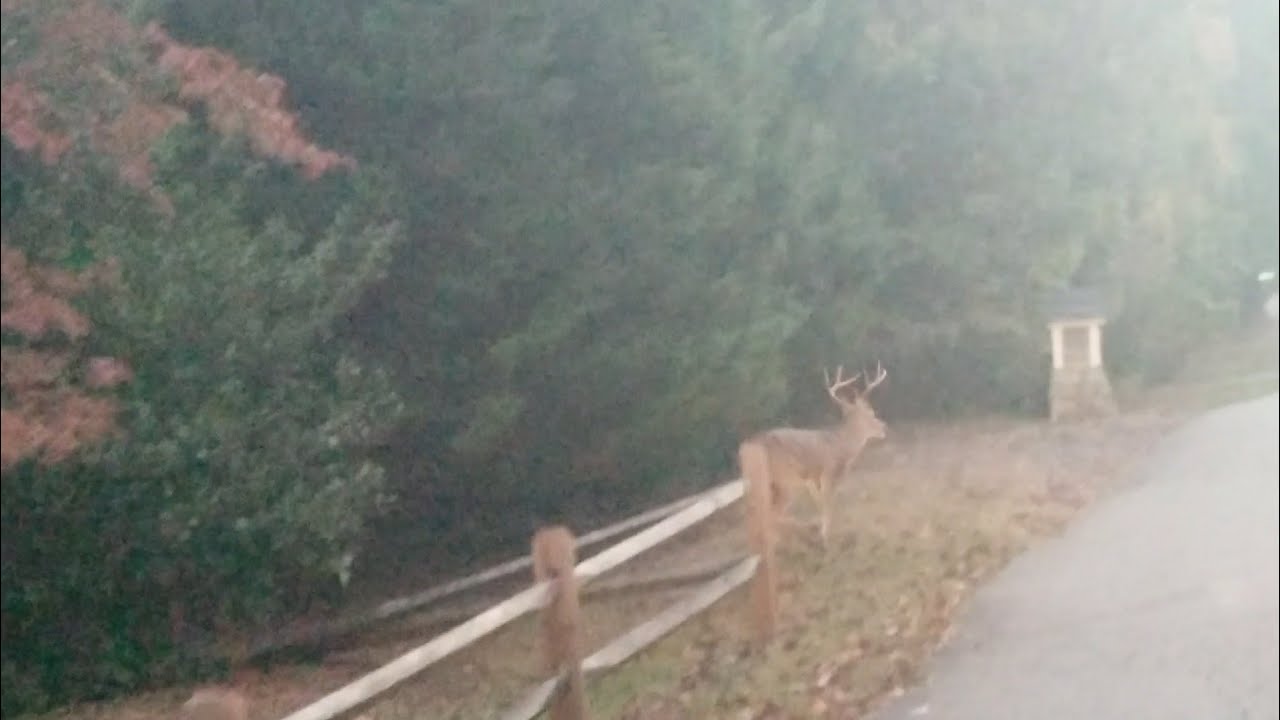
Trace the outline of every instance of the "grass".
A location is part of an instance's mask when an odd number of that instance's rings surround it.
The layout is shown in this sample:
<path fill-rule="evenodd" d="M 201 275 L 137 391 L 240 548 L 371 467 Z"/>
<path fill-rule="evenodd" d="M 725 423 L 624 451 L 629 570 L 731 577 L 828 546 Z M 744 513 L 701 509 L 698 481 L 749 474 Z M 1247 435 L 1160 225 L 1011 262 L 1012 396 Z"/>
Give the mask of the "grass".
<path fill-rule="evenodd" d="M 1185 414 L 1198 412 L 1280 391 L 1277 371 L 1280 366 L 1280 346 L 1275 329 L 1262 332 L 1254 332 L 1205 348 L 1186 359 L 1183 370 L 1173 382 L 1154 388 L 1118 387 L 1116 392 L 1121 405 L 1131 410 L 1170 412 Z"/>
<path fill-rule="evenodd" d="M 1205 384 L 1201 373 L 1198 388 L 1185 385 L 1119 396 L 1126 413 L 1106 421 L 1060 425 L 995 420 L 952 427 L 895 429 L 892 442 L 873 449 L 838 492 L 832 552 L 825 556 L 799 539 L 788 544 L 782 557 L 782 624 L 777 642 L 761 653 L 749 650 L 744 590 L 735 592 L 618 670 L 589 682 L 592 717 L 630 719 L 866 717 L 885 698 L 922 679 L 928 660 L 977 586 L 1037 540 L 1057 533 L 1094 500 L 1123 489 L 1133 463 L 1188 413 L 1276 390 L 1275 379 Z M 491 718 L 543 678 L 536 664 L 536 623 L 524 617 L 385 695 L 362 713 L 368 720 Z M 247 683 L 254 720 L 274 720 L 398 656 L 441 630 L 419 613 L 362 635 L 359 647 L 331 653 L 322 664 L 279 666 Z M 616 572 L 643 574 L 746 551 L 739 508 L 734 506 Z M 675 601 L 681 590 L 607 595 L 584 604 L 588 646 L 596 648 Z M 127 720 L 171 716 L 191 688 L 176 688 L 106 703 L 81 705 L 49 715 L 70 720 Z M 1275 372 L 1274 335 L 1251 350 L 1225 353 L 1231 375 Z M 1193 367 L 1224 368 L 1210 359 Z"/>
<path fill-rule="evenodd" d="M 734 593 L 614 673 L 591 681 L 590 698 L 594 718 L 857 717 L 886 695 L 919 679 L 925 661 L 974 587 L 1037 538 L 1059 531 L 1081 507 L 1118 486 L 1131 460 L 1137 459 L 1174 421 L 1166 415 L 1146 414 L 1079 426 L 1003 423 L 898 433 L 893 443 L 869 452 L 862 469 L 838 492 L 832 553 L 825 557 L 798 536 L 783 554 L 783 621 L 778 642 L 762 654 L 749 652 L 743 590 Z M 372 720 L 492 717 L 542 678 L 536 665 L 536 623 L 525 617 L 384 696 L 364 712 Z M 434 634 L 419 614 L 363 635 L 360 647 L 332 653 L 321 666 L 280 666 L 247 684 L 255 719 L 272 720 L 375 668 Z M 643 574 L 746 550 L 737 505 L 619 571 Z M 585 605 L 589 646 L 598 647 L 677 599 L 678 590 L 610 595 Z M 187 688 L 145 694 L 111 703 L 79 706 L 53 715 L 76 720 L 129 720 L 170 715 L 191 691 Z"/>
<path fill-rule="evenodd" d="M 783 623 L 778 642 L 762 654 L 748 652 L 743 592 L 730 597 L 718 609 L 684 628 L 620 672 L 593 683 L 591 699 L 596 718 L 799 718 L 864 716 L 882 700 L 919 680 L 930 654 L 945 637 L 956 614 L 974 588 L 1038 538 L 1056 533 L 1096 496 L 1117 490 L 1132 462 L 1170 426 L 1171 419 L 1145 416 L 1071 428 L 1026 426 L 995 432 L 943 431 L 895 448 L 844 490 L 835 548 L 828 558 L 794 543 L 784 566 Z"/>

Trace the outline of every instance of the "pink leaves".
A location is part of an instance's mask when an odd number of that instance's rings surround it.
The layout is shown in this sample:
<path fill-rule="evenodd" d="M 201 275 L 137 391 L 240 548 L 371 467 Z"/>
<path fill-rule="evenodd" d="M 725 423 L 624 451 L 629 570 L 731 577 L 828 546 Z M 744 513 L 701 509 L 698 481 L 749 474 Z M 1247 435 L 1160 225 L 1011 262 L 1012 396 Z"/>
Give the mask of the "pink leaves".
<path fill-rule="evenodd" d="M 47 111 L 45 96 L 20 80 L 13 82 L 5 82 L 0 89 L 0 130 L 18 150 L 38 153 L 44 163 L 52 165 L 58 161 L 72 143 L 70 136 L 48 130 L 42 126 L 42 119 Z"/>
<path fill-rule="evenodd" d="M 0 385 L 4 389 L 5 405 L 0 411 L 0 468 L 6 469 L 29 457 L 49 464 L 65 460 L 81 447 L 105 437 L 115 429 L 116 402 L 110 397 L 91 395 L 85 389 L 106 389 L 131 380 L 132 372 L 123 360 L 106 357 L 92 357 L 85 365 L 81 384 L 71 378 L 78 354 L 77 344 L 90 330 L 89 320 L 69 303 L 71 298 L 101 276 L 93 272 L 78 274 L 30 265 L 24 253 L 0 241 L 0 267 L 3 282 L 0 328 L 22 336 L 28 344 L 5 347 L 0 353 Z"/>
<path fill-rule="evenodd" d="M 4 4 L 4 15 L 25 15 L 39 26 L 42 40 L 35 52 L 4 72 L 1 132 L 19 149 L 38 154 L 45 164 L 57 164 L 80 136 L 87 137 L 93 149 L 115 160 L 121 180 L 154 198 L 162 209 L 169 210 L 169 203 L 152 185 L 151 149 L 172 127 L 189 119 L 185 109 L 162 101 L 153 89 L 155 81 L 166 74 L 179 80 L 178 96 L 186 103 L 201 103 L 214 130 L 225 135 L 244 134 L 257 154 L 296 166 L 311 181 L 333 170 L 356 167 L 354 159 L 315 145 L 301 131 L 298 116 L 285 108 L 285 83 L 281 78 L 243 68 L 232 55 L 216 49 L 186 46 L 174 40 L 155 22 L 140 30 L 97 0 L 83 0 L 64 10 L 48 10 L 35 5 Z M 53 101 L 40 87 L 75 87 L 81 99 L 74 107 Z M 133 61 L 120 66 L 120 57 Z"/>
<path fill-rule="evenodd" d="M 126 362 L 118 358 L 99 356 L 88 359 L 86 364 L 85 377 L 84 381 L 86 386 L 93 389 L 103 389 L 115 387 L 132 380 L 133 376 L 132 370 Z"/>
<path fill-rule="evenodd" d="M 232 56 L 216 49 L 190 47 L 176 42 L 154 21 L 143 30 L 143 37 L 158 51 L 157 66 L 180 79 L 179 93 L 182 98 L 202 102 L 209 111 L 209 119 L 217 131 L 224 134 L 246 133 L 256 153 L 298 166 L 306 178 L 315 179 L 335 168 L 355 168 L 355 160 L 311 143 L 298 128 L 298 117 L 284 108 L 285 82 L 279 77 L 242 68 Z"/>

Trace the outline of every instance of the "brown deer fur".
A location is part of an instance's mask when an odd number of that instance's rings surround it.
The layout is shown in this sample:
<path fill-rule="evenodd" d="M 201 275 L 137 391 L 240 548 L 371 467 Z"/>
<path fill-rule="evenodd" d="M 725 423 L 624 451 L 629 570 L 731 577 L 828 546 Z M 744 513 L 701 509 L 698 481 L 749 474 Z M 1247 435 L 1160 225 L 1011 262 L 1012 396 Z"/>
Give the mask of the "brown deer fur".
<path fill-rule="evenodd" d="M 581 667 L 581 615 L 575 571 L 576 561 L 576 539 L 568 529 L 562 526 L 551 526 L 539 530 L 532 539 L 532 560 L 535 582 L 551 582 L 548 603 L 542 615 L 544 659 L 546 672 L 557 673 L 567 670 L 569 674 L 566 683 L 553 699 L 549 711 L 552 720 L 583 720 L 587 717 L 584 682 Z"/>
<path fill-rule="evenodd" d="M 886 425 L 877 417 L 867 395 L 888 376 L 882 367 L 874 378 L 868 378 L 863 389 L 855 392 L 852 400 L 840 397 L 840 391 L 854 383 L 860 374 L 844 380 L 839 368 L 834 383 L 827 377 L 827 392 L 841 409 L 842 423 L 835 427 L 820 429 L 775 428 L 758 433 L 744 441 L 739 448 L 740 469 L 745 483 L 748 537 L 753 552 L 761 558 L 753 588 L 753 608 L 757 633 L 762 640 L 772 636 L 776 626 L 777 608 L 777 572 L 775 555 L 781 521 L 793 522 L 788 513 L 793 494 L 798 486 L 807 491 L 819 510 L 819 533 L 824 550 L 829 548 L 831 495 L 835 481 L 844 476 L 871 440 L 885 438 Z"/>

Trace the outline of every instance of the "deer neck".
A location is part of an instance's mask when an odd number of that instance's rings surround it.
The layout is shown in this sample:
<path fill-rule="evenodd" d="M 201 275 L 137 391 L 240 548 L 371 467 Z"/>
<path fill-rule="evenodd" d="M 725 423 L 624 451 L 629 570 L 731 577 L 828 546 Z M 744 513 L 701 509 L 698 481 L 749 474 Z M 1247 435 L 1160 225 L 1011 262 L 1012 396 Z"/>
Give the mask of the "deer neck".
<path fill-rule="evenodd" d="M 870 441 L 870 434 L 867 429 L 855 420 L 846 419 L 838 431 L 845 446 L 849 448 L 850 458 L 856 458 Z"/>

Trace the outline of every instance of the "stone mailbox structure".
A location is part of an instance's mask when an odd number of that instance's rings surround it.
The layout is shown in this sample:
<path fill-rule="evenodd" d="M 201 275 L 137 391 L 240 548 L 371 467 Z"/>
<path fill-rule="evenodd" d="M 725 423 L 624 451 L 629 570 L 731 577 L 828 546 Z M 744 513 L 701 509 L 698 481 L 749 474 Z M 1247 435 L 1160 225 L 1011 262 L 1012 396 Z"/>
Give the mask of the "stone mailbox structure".
<path fill-rule="evenodd" d="M 1049 393 L 1050 419 L 1055 422 L 1063 420 L 1094 418 L 1114 414 L 1116 407 L 1103 361 L 1102 329 L 1106 321 L 1106 310 L 1101 291 L 1090 288 L 1071 288 L 1052 296 L 1046 306 L 1052 351 L 1052 372 Z"/>

